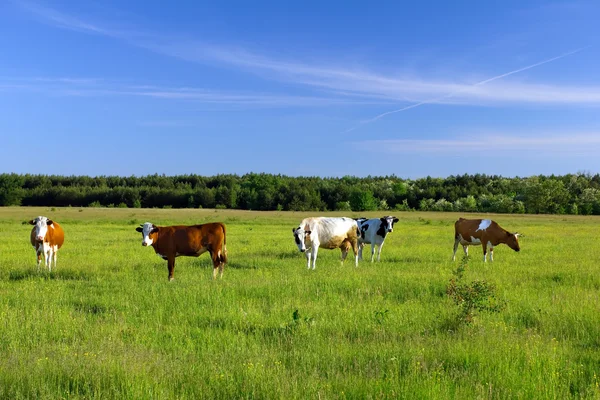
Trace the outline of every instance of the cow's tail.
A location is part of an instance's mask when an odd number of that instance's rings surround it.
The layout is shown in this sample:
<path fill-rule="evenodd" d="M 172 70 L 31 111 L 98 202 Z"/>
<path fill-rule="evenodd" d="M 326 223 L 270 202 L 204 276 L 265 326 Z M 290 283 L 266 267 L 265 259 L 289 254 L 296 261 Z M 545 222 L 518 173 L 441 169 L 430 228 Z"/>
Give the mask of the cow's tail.
<path fill-rule="evenodd" d="M 221 224 L 221 226 L 223 230 L 223 241 L 222 250 L 220 254 L 220 262 L 224 264 L 226 264 L 228 262 L 226 245 L 226 228 L 224 224 Z"/>

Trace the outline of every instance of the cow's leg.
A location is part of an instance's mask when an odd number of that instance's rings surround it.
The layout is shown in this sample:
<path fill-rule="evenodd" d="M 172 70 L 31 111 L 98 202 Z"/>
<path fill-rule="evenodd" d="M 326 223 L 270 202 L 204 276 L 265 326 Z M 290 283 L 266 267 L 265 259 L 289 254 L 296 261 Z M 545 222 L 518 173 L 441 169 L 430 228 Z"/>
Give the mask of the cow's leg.
<path fill-rule="evenodd" d="M 346 247 L 342 247 L 341 250 L 341 263 L 343 264 L 347 256 L 348 252 L 348 248 Z"/>
<path fill-rule="evenodd" d="M 351 248 L 351 243 L 350 243 L 347 238 L 346 240 L 344 240 L 341 246 L 341 263 L 343 264 L 349 252 L 350 246 Z"/>
<path fill-rule="evenodd" d="M 465 256 L 468 256 L 468 245 L 463 245 L 463 249 Z"/>
<path fill-rule="evenodd" d="M 55 246 L 51 248 L 52 256 L 52 261 L 54 269 L 56 269 L 57 263 L 57 250 L 58 250 L 57 246 Z"/>
<path fill-rule="evenodd" d="M 362 253 L 364 245 L 364 243 L 360 243 L 358 246 L 358 257 L 361 261 L 363 257 L 362 258 Z"/>
<path fill-rule="evenodd" d="M 313 248 L 312 261 L 312 269 L 315 270 L 316 266 L 316 262 L 318 251 L 318 246 L 315 245 Z"/>
<path fill-rule="evenodd" d="M 358 261 L 359 257 L 358 254 L 360 246 L 359 245 L 357 241 L 352 241 L 351 244 L 355 258 L 355 267 L 359 266 L 358 265 Z"/>
<path fill-rule="evenodd" d="M 380 258 L 383 244 L 385 243 L 383 242 L 379 244 L 377 257 L 377 261 L 380 262 Z"/>
<path fill-rule="evenodd" d="M 312 249 L 305 251 L 305 255 L 307 260 L 307 269 L 309 269 L 310 271 L 311 265 L 311 261 Z"/>
<path fill-rule="evenodd" d="M 490 242 L 490 261 L 493 262 L 493 246 Z"/>
<path fill-rule="evenodd" d="M 46 264 L 48 268 L 48 270 L 50 273 L 52 269 L 52 265 L 51 263 L 53 254 L 52 249 L 50 246 L 46 251 L 45 255 L 46 257 Z"/>
<path fill-rule="evenodd" d="M 168 264 L 169 277 L 168 275 L 169 282 L 170 281 L 174 280 L 174 272 L 175 260 L 175 256 L 173 255 L 169 255 L 167 258 Z"/>
<path fill-rule="evenodd" d="M 376 245 L 375 242 L 372 242 L 371 245 L 371 262 L 375 261 L 374 260 L 375 248 Z"/>
<path fill-rule="evenodd" d="M 218 272 L 220 272 L 220 277 L 222 278 L 223 269 L 221 259 L 219 252 L 214 252 L 209 250 L 209 253 L 211 257 L 213 264 L 213 279 L 216 279 L 217 273 Z"/>
<path fill-rule="evenodd" d="M 453 255 L 452 260 L 455 261 L 455 257 L 459 242 L 460 242 L 460 237 L 457 235 L 455 238 L 453 253 Z"/>
<path fill-rule="evenodd" d="M 37 269 L 39 272 L 41 261 L 42 263 L 42 255 L 43 253 L 41 249 L 37 248 L 36 247 L 37 265 Z"/>
<path fill-rule="evenodd" d="M 487 243 L 482 241 L 483 255 L 483 261 L 486 262 L 487 262 Z"/>

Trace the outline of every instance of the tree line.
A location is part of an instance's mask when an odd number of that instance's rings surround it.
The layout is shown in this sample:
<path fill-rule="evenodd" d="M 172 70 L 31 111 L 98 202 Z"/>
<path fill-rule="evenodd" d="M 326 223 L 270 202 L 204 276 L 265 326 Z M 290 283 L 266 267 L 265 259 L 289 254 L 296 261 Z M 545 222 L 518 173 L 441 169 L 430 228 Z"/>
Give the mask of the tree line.
<path fill-rule="evenodd" d="M 450 176 L 446 178 L 403 179 L 395 176 L 373 177 L 296 177 L 259 173 L 239 175 L 224 174 L 213 176 L 187 175 L 167 176 L 157 174 L 139 177 L 99 176 L 61 176 L 5 173 L 0 175 L 0 206 L 115 207 L 148 208 L 213 208 L 255 210 L 334 211 L 408 210 L 512 213 L 600 215 L 600 176 L 583 173 L 556 176 L 506 177 L 482 174 Z"/>

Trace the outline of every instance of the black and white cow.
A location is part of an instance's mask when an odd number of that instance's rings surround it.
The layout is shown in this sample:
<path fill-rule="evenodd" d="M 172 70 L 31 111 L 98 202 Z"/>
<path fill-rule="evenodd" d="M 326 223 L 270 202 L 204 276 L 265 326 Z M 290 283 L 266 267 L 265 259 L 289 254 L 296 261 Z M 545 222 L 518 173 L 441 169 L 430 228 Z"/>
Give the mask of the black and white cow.
<path fill-rule="evenodd" d="M 360 230 L 359 245 L 359 259 L 362 259 L 362 251 L 365 244 L 371 244 L 371 262 L 375 261 L 374 260 L 375 246 L 378 246 L 378 250 L 377 261 L 380 261 L 380 257 L 383 244 L 388 233 L 393 232 L 393 225 L 400 220 L 393 216 L 387 216 L 380 218 L 375 218 L 371 219 L 361 218 L 356 219 Z"/>

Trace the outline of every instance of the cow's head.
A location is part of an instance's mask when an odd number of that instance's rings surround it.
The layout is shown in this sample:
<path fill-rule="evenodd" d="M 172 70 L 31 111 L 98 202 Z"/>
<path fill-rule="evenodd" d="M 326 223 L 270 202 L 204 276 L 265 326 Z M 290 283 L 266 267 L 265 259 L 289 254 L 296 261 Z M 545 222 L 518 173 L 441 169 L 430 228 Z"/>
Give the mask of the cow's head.
<path fill-rule="evenodd" d="M 34 225 L 35 233 L 35 238 L 39 241 L 43 241 L 47 233 L 49 225 L 50 227 L 54 222 L 46 217 L 40 216 L 30 221 L 29 220 L 29 224 Z"/>
<path fill-rule="evenodd" d="M 158 235 L 159 228 L 150 222 L 147 222 L 139 227 L 135 228 L 137 232 L 141 232 L 143 236 L 142 246 L 147 246 L 152 245 L 157 238 L 157 233 Z"/>
<path fill-rule="evenodd" d="M 520 247 L 518 241 L 518 237 L 521 235 L 518 233 L 514 233 L 506 232 L 506 239 L 505 243 L 512 249 L 517 252 L 521 251 L 520 250 Z"/>
<path fill-rule="evenodd" d="M 294 238 L 299 250 L 302 252 L 305 252 L 307 247 L 305 242 L 310 242 L 310 237 L 311 231 L 309 231 L 307 226 L 306 228 L 299 227 L 297 228 L 293 228 L 292 231 L 294 235 Z"/>
<path fill-rule="evenodd" d="M 381 225 L 385 231 L 386 233 L 393 232 L 393 224 L 399 221 L 399 219 L 393 216 L 386 216 L 382 218 L 381 219 Z"/>

